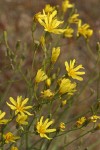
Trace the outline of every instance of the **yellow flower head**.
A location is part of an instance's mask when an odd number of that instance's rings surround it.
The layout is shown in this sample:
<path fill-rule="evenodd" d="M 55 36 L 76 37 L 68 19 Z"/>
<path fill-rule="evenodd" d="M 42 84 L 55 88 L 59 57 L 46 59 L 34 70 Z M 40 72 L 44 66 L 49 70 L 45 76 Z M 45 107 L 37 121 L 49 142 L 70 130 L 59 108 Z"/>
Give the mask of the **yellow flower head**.
<path fill-rule="evenodd" d="M 90 117 L 91 122 L 95 122 L 93 123 L 97 122 L 98 119 L 100 119 L 100 116 L 94 115 Z"/>
<path fill-rule="evenodd" d="M 18 148 L 14 146 L 12 146 L 10 150 L 18 150 Z"/>
<path fill-rule="evenodd" d="M 48 89 L 41 92 L 43 98 L 49 98 L 54 96 L 54 93 L 50 91 L 52 90 Z"/>
<path fill-rule="evenodd" d="M 79 127 L 83 125 L 86 121 L 86 117 L 82 117 L 78 119 L 76 123 L 77 127 Z"/>
<path fill-rule="evenodd" d="M 45 47 L 45 37 L 43 36 L 40 37 L 40 42 L 43 47 Z"/>
<path fill-rule="evenodd" d="M 52 53 L 51 62 L 54 63 L 56 62 L 60 54 L 60 47 L 56 47 L 58 48 L 54 48 L 52 49 Z"/>
<path fill-rule="evenodd" d="M 62 100 L 61 105 L 61 107 L 65 106 L 67 104 L 67 100 Z"/>
<path fill-rule="evenodd" d="M 11 97 L 9 98 L 11 103 L 13 104 L 8 104 L 10 103 L 6 102 L 9 107 L 13 110 L 15 111 L 15 115 L 19 113 L 23 115 L 26 113 L 28 115 L 33 115 L 26 110 L 32 108 L 32 106 L 25 106 L 29 99 L 27 98 L 23 100 L 22 97 L 23 96 L 17 96 L 17 100 L 15 100 Z"/>
<path fill-rule="evenodd" d="M 4 111 L 3 113 L 0 109 L 0 124 L 5 124 L 10 120 L 6 119 L 3 119 L 6 114 Z"/>
<path fill-rule="evenodd" d="M 65 123 L 61 122 L 59 126 L 60 130 L 60 131 L 64 131 L 66 127 L 65 128 Z"/>
<path fill-rule="evenodd" d="M 70 76 L 74 79 L 76 79 L 80 81 L 84 80 L 83 79 L 83 78 L 79 76 L 85 74 L 85 72 L 81 71 L 83 72 L 78 71 L 79 69 L 83 69 L 85 68 L 81 65 L 77 65 L 79 66 L 75 67 L 75 61 L 77 60 L 73 59 L 75 60 L 70 60 L 70 64 L 69 65 L 67 61 L 66 60 L 65 65 L 66 69 L 68 73 L 68 76 Z"/>
<path fill-rule="evenodd" d="M 74 30 L 72 28 L 68 27 L 67 27 L 64 33 L 64 36 L 68 38 L 71 38 L 73 35 Z"/>
<path fill-rule="evenodd" d="M 39 122 L 37 122 L 36 127 L 37 132 L 40 134 L 40 137 L 46 138 L 50 140 L 51 139 L 53 138 L 49 138 L 46 134 L 47 133 L 51 133 L 56 131 L 56 129 L 48 129 L 50 125 L 51 126 L 53 123 L 53 121 L 49 121 L 48 117 L 43 123 L 43 119 L 44 117 L 43 116 L 41 117 Z"/>
<path fill-rule="evenodd" d="M 13 135 L 11 132 L 9 132 L 5 134 L 4 133 L 3 137 L 5 141 L 5 143 L 14 142 L 21 137 Z"/>
<path fill-rule="evenodd" d="M 39 69 L 36 75 L 35 80 L 37 83 L 41 82 L 47 79 L 47 75 L 45 73 L 42 69 Z"/>
<path fill-rule="evenodd" d="M 96 130 L 100 130 L 100 123 L 96 126 Z"/>
<path fill-rule="evenodd" d="M 62 10 L 64 13 L 69 9 L 67 8 L 71 8 L 75 6 L 68 1 L 70 0 L 63 0 L 62 5 Z"/>
<path fill-rule="evenodd" d="M 51 78 L 47 78 L 46 83 L 46 84 L 49 88 L 51 84 Z"/>
<path fill-rule="evenodd" d="M 55 7 L 50 6 L 50 4 L 47 4 L 44 9 L 44 10 L 46 13 L 50 13 L 50 12 L 54 11 Z"/>
<path fill-rule="evenodd" d="M 71 80 L 65 78 L 64 77 L 61 81 L 59 89 L 59 93 L 62 94 L 68 93 L 68 95 L 74 95 L 72 94 L 76 91 L 75 87 L 76 89 L 76 83 L 71 83 Z"/>
<path fill-rule="evenodd" d="M 78 23 L 78 29 L 77 34 L 78 38 L 80 35 L 85 36 L 83 37 L 87 39 L 92 36 L 93 32 L 93 30 L 92 29 L 88 29 L 91 27 L 87 24 L 83 24 L 82 26 L 82 21 L 80 19 Z"/>
<path fill-rule="evenodd" d="M 79 21 L 79 17 L 78 19 L 79 15 L 80 14 L 73 14 L 68 20 L 69 23 L 71 24 L 75 23 L 76 25 Z"/>
<path fill-rule="evenodd" d="M 27 115 L 22 114 L 18 114 L 17 119 L 16 117 L 16 122 L 20 125 L 28 125 L 28 122 L 26 121 L 28 117 Z"/>
<path fill-rule="evenodd" d="M 60 29 L 58 28 L 61 23 L 62 25 L 63 21 L 59 21 L 57 18 L 57 12 L 55 9 L 53 12 L 45 14 L 47 13 L 43 10 L 43 14 L 39 13 L 35 15 L 35 17 L 39 23 L 43 26 L 45 31 L 51 32 L 55 34 L 62 34 L 64 31 L 64 29 Z"/>

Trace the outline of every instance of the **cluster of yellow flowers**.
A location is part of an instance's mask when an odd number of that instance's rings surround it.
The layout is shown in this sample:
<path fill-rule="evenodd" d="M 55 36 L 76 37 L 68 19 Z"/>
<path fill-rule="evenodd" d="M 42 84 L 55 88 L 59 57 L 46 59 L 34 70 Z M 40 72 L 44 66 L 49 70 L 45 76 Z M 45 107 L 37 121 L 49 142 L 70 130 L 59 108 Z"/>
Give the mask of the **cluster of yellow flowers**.
<path fill-rule="evenodd" d="M 10 98 L 10 102 L 13 104 L 9 104 L 7 101 L 7 104 L 10 108 L 12 110 L 15 112 L 16 122 L 17 122 L 19 126 L 26 125 L 28 125 L 28 122 L 26 121 L 28 117 L 28 115 L 31 116 L 33 115 L 26 110 L 32 108 L 32 106 L 24 106 L 27 104 L 28 100 L 27 98 L 24 100 L 22 100 L 22 96 L 18 96 L 17 99 L 18 100 L 14 100 L 11 96 Z M 44 137 L 48 139 L 52 139 L 50 138 L 45 134 L 47 133 L 54 132 L 57 130 L 55 129 L 48 129 L 48 128 L 52 123 L 53 125 L 53 121 L 49 121 L 49 119 L 46 119 L 44 123 L 43 122 L 43 117 L 44 119 L 43 115 L 40 119 L 40 121 L 38 121 L 36 127 L 36 131 L 41 135 L 39 136 Z M 5 143 L 14 142 L 20 138 L 20 136 L 16 136 L 14 135 L 10 132 L 9 132 L 5 134 L 4 133 L 3 137 L 5 141 Z M 8 124 L 6 123 L 10 120 L 4 119 L 3 119 L 5 115 L 5 112 L 1 112 L 1 109 L 0 112 L 0 124 Z M 23 128 L 22 126 L 22 130 L 24 130 Z"/>
<path fill-rule="evenodd" d="M 57 34 L 61 34 L 65 31 L 62 29 L 58 28 L 61 23 L 62 25 L 63 21 L 59 21 L 57 18 L 57 10 L 45 12 L 45 10 L 43 10 L 43 13 L 39 13 L 35 15 L 35 19 L 43 26 L 45 31 L 51 32 Z"/>
<path fill-rule="evenodd" d="M 100 116 L 95 115 L 91 115 L 93 116 L 86 118 L 85 116 L 80 118 L 76 121 L 76 125 L 79 127 L 89 124 L 91 122 L 96 123 L 98 119 L 99 121 L 100 117 Z"/>
<path fill-rule="evenodd" d="M 37 13 L 34 17 L 34 20 L 38 21 L 44 28 L 44 32 L 45 31 L 56 34 L 62 34 L 66 37 L 69 38 L 73 37 L 74 30 L 71 26 L 71 24 L 76 24 L 77 26 L 77 36 L 78 38 L 81 34 L 84 38 L 88 39 L 92 36 L 93 32 L 93 31 L 87 23 L 86 25 L 86 23 L 82 25 L 82 20 L 78 18 L 79 16 L 79 14 L 77 13 L 72 13 L 70 17 L 68 18 L 68 22 L 67 24 L 69 25 L 65 26 L 64 24 L 64 20 L 58 20 L 58 10 L 57 12 L 56 7 L 53 7 L 49 5 L 46 5 L 45 9 L 44 7 L 42 14 L 41 12 Z M 69 8 L 74 8 L 75 6 L 68 1 L 70 0 L 64 0 L 62 3 L 62 8 L 61 8 L 63 13 L 65 14 Z M 60 28 L 60 25 L 64 26 L 62 27 L 64 28 Z"/>

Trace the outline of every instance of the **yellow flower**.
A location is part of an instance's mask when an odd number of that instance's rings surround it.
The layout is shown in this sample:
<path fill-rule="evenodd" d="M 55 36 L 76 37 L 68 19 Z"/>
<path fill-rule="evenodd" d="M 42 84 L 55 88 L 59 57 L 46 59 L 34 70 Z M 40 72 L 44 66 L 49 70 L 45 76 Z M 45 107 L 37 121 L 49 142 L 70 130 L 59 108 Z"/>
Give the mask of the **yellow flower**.
<path fill-rule="evenodd" d="M 86 117 L 83 117 L 79 118 L 79 119 L 76 123 L 77 126 L 79 127 L 83 125 L 86 121 Z"/>
<path fill-rule="evenodd" d="M 21 137 L 13 135 L 11 132 L 9 132 L 5 134 L 4 133 L 3 137 L 5 141 L 5 143 L 14 142 L 16 142 L 14 141 L 20 138 Z"/>
<path fill-rule="evenodd" d="M 68 64 L 67 60 L 65 63 L 66 69 L 68 73 L 68 76 L 70 76 L 74 79 L 76 79 L 80 81 L 84 80 L 83 79 L 83 78 L 79 76 L 85 74 L 85 72 L 81 71 L 83 72 L 78 71 L 79 69 L 83 69 L 85 68 L 81 65 L 77 65 L 79 66 L 75 67 L 75 61 L 77 60 L 73 59 L 75 60 L 70 60 L 70 64 Z"/>
<path fill-rule="evenodd" d="M 38 21 L 44 28 L 45 31 L 51 32 L 55 34 L 62 34 L 64 31 L 64 29 L 60 29 L 58 28 L 61 23 L 62 25 L 63 21 L 59 21 L 57 18 L 57 12 L 55 9 L 53 12 L 49 13 L 46 14 L 44 10 L 43 9 L 43 14 L 39 13 L 35 15 L 35 17 Z"/>
<path fill-rule="evenodd" d="M 18 148 L 14 146 L 12 146 L 10 150 L 18 150 Z"/>
<path fill-rule="evenodd" d="M 76 91 L 75 87 L 76 89 L 76 83 L 71 83 L 71 80 L 65 78 L 64 77 L 61 81 L 59 89 L 59 93 L 62 94 L 68 93 L 68 95 L 74 95 L 72 94 Z"/>
<path fill-rule="evenodd" d="M 48 89 L 41 92 L 43 98 L 49 98 L 54 96 L 54 93 L 50 91 L 52 90 Z"/>
<path fill-rule="evenodd" d="M 88 38 L 92 36 L 93 32 L 93 30 L 92 29 L 88 29 L 91 27 L 87 24 L 83 24 L 82 26 L 82 21 L 80 19 L 78 23 L 78 27 L 77 36 L 79 37 L 81 35 L 85 36 L 83 37 L 87 39 Z"/>
<path fill-rule="evenodd" d="M 65 128 L 65 123 L 61 122 L 59 126 L 60 130 L 60 131 L 64 131 L 66 127 Z"/>
<path fill-rule="evenodd" d="M 50 13 L 50 12 L 54 11 L 55 7 L 50 6 L 50 4 L 47 4 L 44 9 L 44 10 L 46 13 Z"/>
<path fill-rule="evenodd" d="M 43 116 L 41 117 L 39 122 L 37 122 L 36 127 L 37 131 L 40 135 L 40 137 L 46 138 L 50 140 L 51 139 L 53 138 L 49 138 L 46 134 L 47 133 L 51 133 L 56 131 L 56 129 L 48 129 L 49 125 L 50 127 L 52 123 L 53 125 L 53 121 L 49 121 L 48 117 L 43 123 L 43 119 L 44 117 Z"/>
<path fill-rule="evenodd" d="M 18 114 L 17 119 L 16 117 L 16 122 L 20 125 L 28 125 L 28 122 L 26 121 L 28 117 L 27 115 L 22 114 Z"/>
<path fill-rule="evenodd" d="M 46 80 L 46 84 L 49 88 L 51 84 L 51 78 L 49 78 Z"/>
<path fill-rule="evenodd" d="M 100 122 L 96 127 L 95 129 L 98 130 L 100 130 Z"/>
<path fill-rule="evenodd" d="M 32 106 L 25 106 L 29 99 L 27 98 L 23 100 L 22 97 L 23 96 L 17 96 L 17 100 L 15 100 L 11 97 L 9 98 L 11 103 L 13 104 L 8 104 L 10 103 L 6 102 L 9 107 L 13 110 L 15 111 L 15 115 L 19 113 L 23 115 L 24 115 L 25 112 L 27 115 L 33 115 L 26 110 L 32 108 Z"/>
<path fill-rule="evenodd" d="M 63 0 L 62 5 L 62 10 L 64 13 L 69 9 L 67 8 L 71 8 L 75 6 L 68 1 L 70 0 Z"/>
<path fill-rule="evenodd" d="M 61 105 L 62 107 L 66 105 L 67 104 L 67 100 L 62 100 Z"/>
<path fill-rule="evenodd" d="M 76 23 L 76 25 L 79 21 L 79 17 L 78 19 L 79 15 L 80 14 L 73 14 L 68 20 L 69 23 L 71 24 Z"/>
<path fill-rule="evenodd" d="M 42 69 L 39 69 L 36 75 L 35 80 L 37 83 L 41 82 L 47 79 L 47 75 L 45 73 Z"/>
<path fill-rule="evenodd" d="M 54 48 L 52 49 L 52 53 L 51 62 L 54 63 L 56 62 L 60 54 L 60 47 L 56 47 L 58 48 Z"/>
<path fill-rule="evenodd" d="M 96 123 L 99 118 L 100 120 L 100 116 L 94 115 L 90 117 L 90 120 L 95 123 L 95 121 Z"/>
<path fill-rule="evenodd" d="M 40 41 L 41 44 L 44 48 L 45 46 L 45 37 L 43 36 L 41 36 Z"/>
<path fill-rule="evenodd" d="M 0 109 L 0 124 L 5 124 L 10 120 L 6 119 L 3 119 L 6 114 L 4 111 L 3 113 Z"/>
<path fill-rule="evenodd" d="M 72 28 L 68 27 L 67 27 L 64 33 L 64 36 L 70 38 L 74 35 L 73 34 L 74 30 Z"/>

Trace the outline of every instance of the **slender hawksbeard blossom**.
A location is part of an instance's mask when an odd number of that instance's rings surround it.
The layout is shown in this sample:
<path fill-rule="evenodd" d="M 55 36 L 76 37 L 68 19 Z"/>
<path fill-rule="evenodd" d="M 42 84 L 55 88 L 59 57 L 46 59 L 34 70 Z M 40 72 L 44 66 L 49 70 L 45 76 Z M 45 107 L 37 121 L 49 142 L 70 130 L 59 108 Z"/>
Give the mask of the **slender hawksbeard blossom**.
<path fill-rule="evenodd" d="M 86 117 L 82 117 L 80 118 L 76 121 L 76 125 L 77 127 L 81 127 L 86 121 Z"/>
<path fill-rule="evenodd" d="M 2 119 L 5 117 L 6 113 L 7 112 L 2 112 L 0 109 L 0 124 L 5 124 L 10 121 L 7 119 Z"/>
<path fill-rule="evenodd" d="M 71 24 L 77 24 L 78 23 L 80 19 L 78 18 L 79 16 L 79 14 L 75 13 L 77 14 L 73 14 L 70 18 L 69 16 L 68 23 Z"/>
<path fill-rule="evenodd" d="M 37 122 L 36 127 L 37 132 L 40 134 L 40 137 L 49 139 L 49 140 L 53 138 L 50 138 L 45 134 L 50 133 L 57 131 L 55 130 L 57 129 L 47 129 L 50 128 L 48 127 L 52 125 L 54 121 L 52 120 L 53 121 L 49 121 L 48 117 L 43 123 L 43 119 L 44 117 L 43 116 L 41 117 L 39 122 Z"/>
<path fill-rule="evenodd" d="M 55 46 L 52 50 L 51 62 L 54 63 L 56 62 L 60 54 L 60 47 L 55 48 Z"/>
<path fill-rule="evenodd" d="M 51 78 L 47 78 L 46 83 L 46 84 L 49 88 L 51 84 Z"/>
<path fill-rule="evenodd" d="M 49 4 L 47 4 L 44 9 L 45 12 L 48 13 L 49 13 L 55 10 L 55 7 L 53 7 Z"/>
<path fill-rule="evenodd" d="M 68 26 L 66 29 L 65 33 L 64 31 L 64 36 L 68 38 L 71 38 L 73 35 L 74 30 Z"/>
<path fill-rule="evenodd" d="M 67 100 L 65 99 L 66 100 L 62 100 L 61 103 L 61 107 L 65 106 L 67 104 Z"/>
<path fill-rule="evenodd" d="M 76 83 L 74 82 L 75 83 L 71 83 L 71 80 L 65 78 L 64 77 L 61 81 L 59 89 L 59 93 L 62 94 L 66 94 L 67 93 L 69 95 L 73 95 L 76 90 Z"/>
<path fill-rule="evenodd" d="M 10 103 L 6 102 L 7 104 L 11 109 L 15 111 L 15 115 L 17 115 L 19 113 L 23 115 L 25 114 L 29 115 L 33 115 L 26 110 L 32 108 L 32 106 L 25 106 L 27 103 L 29 99 L 27 98 L 23 100 L 22 97 L 23 96 L 17 96 L 17 100 L 15 100 L 11 97 L 9 98 L 11 103 L 13 104 L 8 104 Z"/>
<path fill-rule="evenodd" d="M 45 38 L 46 37 L 42 36 L 40 38 L 40 43 L 42 47 L 45 47 L 46 43 L 45 44 L 46 40 L 45 42 Z"/>
<path fill-rule="evenodd" d="M 93 123 L 97 122 L 98 119 L 100 119 L 100 116 L 94 115 L 89 118 L 91 122 L 95 122 Z"/>
<path fill-rule="evenodd" d="M 66 127 L 64 122 L 61 122 L 59 126 L 60 131 L 64 131 Z"/>
<path fill-rule="evenodd" d="M 75 6 L 68 1 L 70 0 L 63 0 L 62 5 L 62 10 L 64 14 L 69 8 L 73 8 Z"/>
<path fill-rule="evenodd" d="M 16 122 L 20 125 L 28 125 L 28 122 L 26 121 L 28 117 L 27 115 L 22 114 L 18 114 L 17 119 L 16 117 Z"/>
<path fill-rule="evenodd" d="M 43 26 L 45 31 L 54 33 L 55 34 L 61 34 L 66 30 L 64 29 L 60 29 L 59 26 L 60 25 L 65 21 L 59 21 L 57 18 L 57 11 L 55 10 L 49 13 L 46 13 L 44 9 L 43 11 L 43 14 L 41 13 L 36 14 L 35 17 L 38 22 Z"/>
<path fill-rule="evenodd" d="M 50 98 L 54 96 L 54 94 L 50 89 L 46 89 L 48 90 L 41 91 L 42 97 L 45 98 Z"/>
<path fill-rule="evenodd" d="M 78 38 L 80 35 L 85 36 L 83 37 L 87 39 L 92 36 L 93 32 L 93 30 L 89 28 L 91 27 L 87 24 L 83 24 L 82 26 L 82 21 L 80 19 L 78 23 L 78 29 L 77 34 Z"/>
<path fill-rule="evenodd" d="M 17 150 L 19 149 L 15 146 L 12 146 L 10 150 Z"/>
<path fill-rule="evenodd" d="M 7 143 L 14 142 L 20 138 L 21 137 L 17 136 L 14 135 L 10 132 L 9 132 L 5 134 L 4 133 L 3 137 L 5 141 L 5 143 Z"/>
<path fill-rule="evenodd" d="M 39 69 L 36 75 L 35 79 L 36 83 L 42 82 L 43 81 L 47 79 L 48 78 L 44 71 L 41 69 Z"/>
<path fill-rule="evenodd" d="M 69 65 L 67 61 L 66 60 L 65 65 L 66 69 L 68 73 L 68 76 L 70 76 L 74 79 L 76 79 L 80 81 L 84 80 L 82 79 L 84 78 L 80 77 L 80 75 L 84 75 L 86 73 L 83 71 L 78 71 L 79 69 L 83 69 L 85 68 L 81 65 L 77 65 L 79 66 L 75 67 L 75 61 L 77 60 L 73 59 L 75 60 L 70 60 L 70 64 Z"/>

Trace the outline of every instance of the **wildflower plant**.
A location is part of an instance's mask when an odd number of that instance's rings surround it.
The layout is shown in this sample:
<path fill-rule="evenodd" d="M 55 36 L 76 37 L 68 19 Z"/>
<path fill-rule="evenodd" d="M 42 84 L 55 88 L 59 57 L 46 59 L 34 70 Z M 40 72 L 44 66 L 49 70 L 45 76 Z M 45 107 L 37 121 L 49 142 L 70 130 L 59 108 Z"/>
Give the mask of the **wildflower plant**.
<path fill-rule="evenodd" d="M 54 121 L 49 121 L 49 119 L 46 119 L 43 123 L 43 117 L 44 119 L 43 115 L 40 119 L 41 120 L 37 122 L 36 126 L 36 130 L 40 135 L 40 137 L 42 137 L 46 138 L 50 140 L 52 138 L 50 138 L 45 134 L 50 133 L 57 131 L 55 130 L 57 129 L 48 129 L 51 124 L 52 126 L 53 122 Z"/>
<path fill-rule="evenodd" d="M 86 73 L 83 71 L 78 71 L 79 69 L 83 69 L 85 68 L 81 65 L 76 66 L 78 67 L 74 67 L 75 63 L 76 60 L 74 59 L 75 60 L 70 60 L 70 64 L 69 65 L 67 61 L 66 60 L 65 65 L 66 69 L 68 73 L 68 76 L 70 76 L 74 79 L 76 79 L 80 81 L 84 80 L 82 79 L 84 78 L 80 77 L 80 75 L 84 75 Z"/>
<path fill-rule="evenodd" d="M 96 69 L 95 69 L 100 62 L 100 42 L 97 43 L 97 59 L 95 59 L 93 52 L 89 46 L 90 37 L 93 35 L 93 31 L 89 24 L 83 22 L 79 14 L 76 10 L 75 5 L 69 0 L 63 0 L 61 6 L 52 6 L 48 3 L 45 7 L 41 12 L 37 13 L 33 16 L 32 33 L 32 45 L 31 58 L 30 56 L 31 62 L 29 66 L 26 65 L 27 57 L 24 56 L 24 52 L 19 41 L 17 41 L 16 46 L 16 51 L 12 50 L 9 45 L 7 32 L 4 30 L 3 45 L 5 42 L 6 52 L 5 58 L 6 56 L 9 66 L 10 70 L 12 73 L 13 77 L 7 82 L 8 86 L 5 91 L 5 95 L 0 95 L 0 150 L 26 150 L 30 150 L 34 149 L 41 150 L 46 150 L 53 149 L 57 150 L 60 148 L 65 149 L 76 141 L 80 140 L 86 135 L 90 133 L 91 135 L 100 129 L 99 119 L 100 121 L 100 96 L 99 92 L 100 74 L 100 68 L 98 73 Z M 63 41 L 67 41 L 70 39 L 75 39 L 76 44 L 80 38 L 83 38 L 86 43 L 86 46 L 90 55 L 92 55 L 93 60 L 95 61 L 94 72 L 90 74 L 88 81 L 86 82 L 85 78 L 86 78 L 87 69 L 82 63 L 81 58 L 79 63 L 78 57 L 72 59 L 73 55 L 69 56 L 67 51 L 68 45 L 66 46 L 66 50 L 64 53 L 65 59 L 62 59 L 63 47 Z M 88 107 L 81 109 L 84 106 L 80 104 L 82 104 L 92 97 L 94 93 L 92 89 L 89 97 L 87 93 L 84 94 L 86 87 L 91 87 L 91 83 L 94 83 L 95 80 L 99 81 L 97 87 L 97 97 L 93 97 L 95 101 L 92 100 Z M 20 86 L 24 85 L 24 88 L 15 96 L 11 90 L 18 81 Z M 35 38 L 35 34 L 34 34 L 38 27 L 38 23 L 42 28 L 42 32 L 40 36 L 38 42 Z M 74 139 L 69 137 L 71 136 L 78 136 Z M 97 74 L 96 79 L 94 76 L 95 72 Z M 73 135 L 69 135 L 71 131 Z M 76 132 L 81 133 L 75 135 Z M 93 80 L 90 78 L 94 78 Z M 83 101 L 81 100 L 83 97 Z M 67 20 L 66 18 L 67 13 Z"/>
<path fill-rule="evenodd" d="M 19 136 L 15 136 L 10 132 L 9 132 L 5 134 L 4 133 L 3 137 L 5 141 L 5 143 L 14 142 L 16 142 L 14 141 L 20 138 Z"/>
<path fill-rule="evenodd" d="M 33 115 L 26 110 L 32 108 L 32 106 L 25 106 L 29 99 L 27 98 L 24 100 L 22 100 L 22 96 L 18 96 L 17 99 L 17 101 L 15 100 L 11 97 L 9 98 L 11 103 L 13 104 L 9 104 L 7 101 L 7 105 L 10 107 L 11 110 L 15 110 L 15 115 L 19 113 L 22 114 L 26 113 L 28 115 Z"/>
<path fill-rule="evenodd" d="M 46 13 L 44 9 L 43 12 L 44 13 L 40 13 L 36 14 L 35 19 L 36 17 L 36 19 L 44 28 L 44 30 L 55 34 L 62 34 L 64 31 L 65 30 L 58 27 L 64 22 L 57 19 L 57 12 L 55 9 L 54 11 L 49 13 L 49 12 Z"/>

